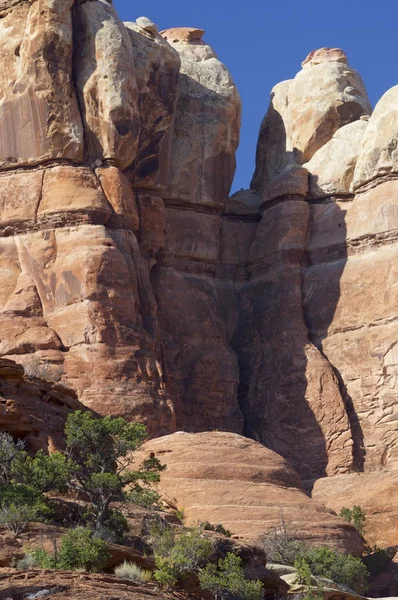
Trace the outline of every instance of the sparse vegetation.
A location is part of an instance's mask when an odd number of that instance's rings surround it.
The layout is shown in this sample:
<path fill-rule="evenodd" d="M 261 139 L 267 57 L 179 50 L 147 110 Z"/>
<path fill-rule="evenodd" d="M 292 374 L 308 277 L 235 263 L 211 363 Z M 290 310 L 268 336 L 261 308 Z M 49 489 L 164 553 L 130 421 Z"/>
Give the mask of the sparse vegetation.
<path fill-rule="evenodd" d="M 181 577 L 196 573 L 200 567 L 204 566 L 212 553 L 213 547 L 212 541 L 203 537 L 203 532 L 201 528 L 192 528 L 177 536 L 171 528 L 156 524 L 152 527 L 151 532 L 155 562 L 157 568 L 154 575 L 155 579 L 165 588 L 176 584 Z"/>
<path fill-rule="evenodd" d="M 144 487 L 137 483 L 132 490 L 126 493 L 126 497 L 129 502 L 150 510 L 161 510 L 161 496 L 154 490 L 148 487 Z"/>
<path fill-rule="evenodd" d="M 264 591 L 261 581 L 252 581 L 245 578 L 244 572 L 241 559 L 232 553 L 228 553 L 224 559 L 220 559 L 217 566 L 213 564 L 209 564 L 199 572 L 199 577 L 200 585 L 203 590 L 208 591 L 213 594 L 215 599 L 220 600 L 262 600 Z"/>
<path fill-rule="evenodd" d="M 126 579 L 139 583 L 144 583 L 149 582 L 152 578 L 152 572 L 148 570 L 143 569 L 137 564 L 125 561 L 123 564 L 115 568 L 115 573 L 119 578 Z"/>
<path fill-rule="evenodd" d="M 173 509 L 172 514 L 176 517 L 183 523 L 185 522 L 185 517 L 186 519 L 184 508 L 178 509 L 178 508 L 174 510 Z"/>
<path fill-rule="evenodd" d="M 307 547 L 303 542 L 298 539 L 299 535 L 297 531 L 281 517 L 279 525 L 263 537 L 262 542 L 263 547 L 266 553 L 268 562 L 294 566 L 295 562 L 298 557 L 306 552 Z"/>
<path fill-rule="evenodd" d="M 362 560 L 346 554 L 340 553 L 327 547 L 311 548 L 297 539 L 298 535 L 290 525 L 289 526 L 282 517 L 280 525 L 263 539 L 263 546 L 267 554 L 268 563 L 273 562 L 291 566 L 300 567 L 299 578 L 300 582 L 308 586 L 305 580 L 308 572 L 314 576 L 320 576 L 328 578 L 339 584 L 346 585 L 358 593 L 362 593 L 367 589 L 368 572 Z M 346 514 L 358 524 L 363 529 L 365 521 L 365 515 L 359 506 Z M 312 590 L 310 594 L 316 593 Z"/>
<path fill-rule="evenodd" d="M 82 569 L 91 572 L 98 572 L 105 566 L 109 556 L 108 548 L 106 542 L 96 537 L 93 531 L 87 528 L 79 527 L 69 531 L 61 538 L 59 549 L 55 542 L 53 554 L 41 549 L 35 549 L 28 553 L 28 554 L 38 567 L 48 569 L 77 570 Z"/>
<path fill-rule="evenodd" d="M 223 527 L 223 525 L 221 524 L 214 525 L 207 521 L 202 523 L 201 522 L 201 526 L 204 530 L 209 531 L 215 531 L 213 532 L 219 533 L 227 537 L 231 537 L 233 535 L 230 531 Z"/>
<path fill-rule="evenodd" d="M 146 427 L 137 423 L 128 423 L 122 418 L 113 419 L 109 417 L 97 419 L 89 412 L 76 411 L 68 417 L 65 430 L 67 447 L 67 454 L 69 461 L 69 473 L 68 484 L 71 488 L 88 497 L 90 502 L 92 525 L 97 530 L 109 529 L 111 524 L 115 519 L 115 510 L 111 515 L 110 510 L 110 502 L 126 500 L 126 488 L 139 482 L 154 482 L 159 481 L 159 472 L 164 468 L 157 459 L 151 458 L 144 462 L 140 470 L 129 470 L 131 462 L 131 452 L 140 447 L 147 435 Z M 119 516 L 118 525 L 121 521 Z"/>
<path fill-rule="evenodd" d="M 355 504 L 351 509 L 344 507 L 340 510 L 339 516 L 343 518 L 347 521 L 353 524 L 362 537 L 365 533 L 366 517 L 365 513 L 361 507 Z"/>
<path fill-rule="evenodd" d="M 304 595 L 300 596 L 302 600 L 323 600 L 324 596 L 323 591 L 323 586 L 318 582 L 313 581 L 310 567 L 308 563 L 302 555 L 296 559 L 295 563 L 295 567 L 297 571 L 297 583 L 307 586 Z"/>
<path fill-rule="evenodd" d="M 64 491 L 71 489 L 79 493 L 86 501 L 86 507 L 82 514 L 81 523 L 94 529 L 98 535 L 108 541 L 121 542 L 128 528 L 126 520 L 120 512 L 111 509 L 111 502 L 130 500 L 131 496 L 152 508 L 160 497 L 148 488 L 141 487 L 140 483 L 148 484 L 159 480 L 159 474 L 164 468 L 156 458 L 151 457 L 137 470 L 129 470 L 132 452 L 141 446 L 147 435 L 146 428 L 140 424 L 126 422 L 123 418 L 113 419 L 109 417 L 98 419 L 88 412 L 77 411 L 69 415 L 66 426 L 66 451 L 47 455 L 40 450 L 32 457 L 24 450 L 24 444 L 5 433 L 0 434 L 0 523 L 5 524 L 14 535 L 19 535 L 29 522 L 48 520 L 51 516 L 51 509 L 45 495 L 51 491 Z"/>

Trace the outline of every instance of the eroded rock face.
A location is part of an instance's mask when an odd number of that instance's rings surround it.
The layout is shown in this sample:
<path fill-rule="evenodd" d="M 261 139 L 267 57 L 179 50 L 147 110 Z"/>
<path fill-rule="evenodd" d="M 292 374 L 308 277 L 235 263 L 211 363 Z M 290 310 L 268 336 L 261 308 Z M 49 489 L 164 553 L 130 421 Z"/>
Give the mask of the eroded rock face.
<path fill-rule="evenodd" d="M 119 414 L 146 422 L 151 434 L 173 432 L 177 420 L 188 427 L 203 429 L 214 426 L 242 431 L 242 417 L 237 403 L 238 369 L 236 357 L 229 345 L 231 326 L 227 330 L 215 277 L 219 261 L 221 221 L 235 167 L 235 152 L 239 137 L 240 99 L 228 71 L 216 57 L 212 49 L 199 39 L 204 33 L 198 30 L 180 30 L 180 39 L 169 42 L 159 34 L 155 24 L 143 17 L 123 25 L 110 2 L 96 1 L 78 3 L 38 0 L 2 4 L 0 50 L 7 65 L 0 100 L 6 129 L 0 143 L 5 145 L 0 154 L 0 266 L 4 279 L 0 294 L 0 353 L 25 365 L 45 363 L 49 376 L 72 387 L 85 405 L 104 414 Z M 190 135 L 198 144 L 187 153 L 187 127 L 193 124 L 198 113 L 200 117 Z M 203 202 L 204 214 L 184 210 L 188 205 Z M 164 198 L 172 204 L 175 195 L 177 207 L 165 209 Z M 18 130 L 26 121 L 32 130 Z M 206 327 L 200 322 L 209 315 Z"/>
<path fill-rule="evenodd" d="M 23 439 L 28 449 L 35 451 L 40 450 L 51 451 L 64 448 L 64 429 L 67 417 L 73 410 L 84 410 L 84 406 L 78 401 L 75 393 L 61 385 L 52 383 L 54 373 L 46 362 L 35 356 L 26 364 L 25 368 L 8 359 L 0 359 L 0 431 L 6 431 L 16 438 Z"/>
<path fill-rule="evenodd" d="M 156 104 L 161 122 L 151 156 L 159 163 L 162 144 L 170 124 L 177 94 L 178 56 L 159 35 L 156 39 L 162 50 L 146 61 L 138 51 L 134 54 L 129 30 L 119 20 L 112 6 L 104 2 L 73 3 L 38 0 L 32 3 L 20 2 L 3 6 L 1 53 L 9 69 L 4 74 L 1 103 L 2 124 L 13 126 L 9 134 L 5 131 L 0 143 L 5 145 L 0 154 L 0 261 L 4 282 L 1 288 L 0 311 L 1 328 L 0 353 L 29 367 L 31 363 L 45 365 L 48 376 L 75 389 L 83 403 L 105 414 L 120 414 L 145 421 L 151 431 L 169 432 L 174 426 L 174 408 L 164 386 L 156 312 L 157 306 L 149 279 L 148 263 L 139 246 L 139 200 L 131 185 L 131 172 L 145 143 L 149 118 L 142 107 Z M 174 57 L 174 67 L 165 73 L 161 82 L 151 79 L 152 70 L 163 68 L 168 56 Z M 136 36 L 157 35 L 142 29 Z M 145 230 L 150 230 L 148 215 L 144 215 Z M 30 168 L 19 171 L 20 164 Z"/>
<path fill-rule="evenodd" d="M 169 41 L 179 54 L 181 63 L 179 91 L 171 151 L 171 161 L 169 179 L 164 199 L 179 205 L 194 205 L 218 211 L 225 205 L 235 171 L 235 153 L 239 140 L 241 105 L 239 95 L 228 70 L 218 59 L 213 49 L 202 40 L 203 31 L 186 28 L 179 28 L 162 32 L 163 37 Z"/>
<path fill-rule="evenodd" d="M 229 72 L 206 42 L 201 29 L 175 28 L 158 33 L 158 27 L 145 16 L 123 25 L 109 1 L 9 1 L 0 5 L 0 58 L 5 67 L 0 76 L 0 277 L 0 355 L 46 375 L 45 379 L 72 388 L 83 404 L 102 414 L 120 415 L 145 422 L 154 437 L 181 429 L 190 431 L 225 430 L 250 436 L 271 450 L 256 444 L 253 461 L 276 452 L 290 461 L 310 490 L 314 480 L 358 472 L 396 472 L 398 457 L 397 402 L 396 259 L 397 226 L 396 187 L 396 87 L 385 94 L 372 116 L 363 82 L 340 49 L 322 49 L 310 53 L 296 77 L 275 86 L 260 132 L 252 189 L 228 197 L 234 173 L 240 122 L 240 98 Z M 327 518 L 332 544 L 349 546 L 347 531 L 313 504 L 294 483 L 293 505 L 298 498 L 308 507 L 307 520 Z M 284 461 L 280 471 L 291 473 Z"/>
<path fill-rule="evenodd" d="M 337 509 L 360 502 L 369 514 L 369 535 L 379 543 L 395 545 L 398 539 L 392 523 L 395 517 L 391 495 L 396 487 L 397 453 L 396 345 L 397 341 L 395 286 L 396 240 L 396 166 L 394 162 L 394 125 L 396 118 L 395 87 L 384 95 L 372 116 L 359 76 L 347 66 L 345 56 L 341 51 L 323 49 L 310 55 L 299 75 L 275 88 L 268 113 L 261 128 L 257 156 L 257 169 L 251 186 L 261 194 L 264 213 L 250 251 L 249 273 L 253 281 L 244 285 L 240 293 L 239 327 L 234 337 L 234 347 L 241 363 L 240 401 L 248 434 L 263 442 L 290 460 L 311 488 L 314 479 L 321 477 L 314 487 L 314 497 Z M 312 76 L 331 83 L 313 114 L 311 103 L 305 101 L 304 80 L 308 91 L 321 90 L 312 82 Z M 311 158 L 302 165 L 309 173 L 308 192 L 293 176 L 306 156 Z"/>
<path fill-rule="evenodd" d="M 217 272 L 221 250 L 222 212 L 226 204 L 235 169 L 235 152 L 238 145 L 240 117 L 240 99 L 227 69 L 216 57 L 215 53 L 202 39 L 203 31 L 187 28 L 179 28 L 161 33 L 178 53 L 181 60 L 180 84 L 170 148 L 171 160 L 168 185 L 163 195 L 166 207 L 165 240 L 164 249 L 159 253 L 157 266 L 151 274 L 158 305 L 166 381 L 176 408 L 177 427 L 195 431 L 215 428 L 242 432 L 242 418 L 237 399 L 239 376 L 236 356 L 229 344 L 229 336 L 220 299 Z"/>
<path fill-rule="evenodd" d="M 0 168 L 37 164 L 50 159 L 67 159 L 79 163 L 83 156 L 83 128 L 75 89 L 72 83 L 72 65 L 73 39 L 71 9 L 73 1 L 38 0 L 33 3 L 19 2 L 0 6 L 1 23 L 0 27 L 1 35 L 0 53 L 2 65 L 0 103 L 0 120 L 2 124 L 2 134 L 0 140 Z"/>
<path fill-rule="evenodd" d="M 258 543 L 264 535 L 280 525 L 281 518 L 285 516 L 300 533 L 300 538 L 315 544 L 327 545 L 356 554 L 361 552 L 362 543 L 356 531 L 332 512 L 308 497 L 302 489 L 299 478 L 288 462 L 260 444 L 232 433 L 212 432 L 192 434 L 178 432 L 172 435 L 146 442 L 137 460 L 147 457 L 150 452 L 154 452 L 157 458 L 168 467 L 161 477 L 160 489 L 171 506 L 183 507 L 188 523 L 207 521 L 215 524 L 221 523 L 236 536 L 252 543 Z"/>
<path fill-rule="evenodd" d="M 301 194 L 302 186 L 298 182 L 296 191 L 289 180 L 290 170 L 284 178 L 283 171 L 291 165 L 308 163 L 316 153 L 328 143 L 341 128 L 371 113 L 371 108 L 363 82 L 359 74 L 348 65 L 348 60 L 343 50 L 323 48 L 310 54 L 303 63 L 303 68 L 294 79 L 278 84 L 272 91 L 270 108 L 261 126 L 257 150 L 256 169 L 251 186 L 269 199 L 285 195 Z M 278 196 L 273 192 L 273 180 L 276 176 L 281 180 L 277 188 Z M 356 139 L 350 145 L 359 148 L 358 135 L 353 131 L 351 135 Z M 286 179 L 286 189 L 283 190 L 283 180 Z"/>

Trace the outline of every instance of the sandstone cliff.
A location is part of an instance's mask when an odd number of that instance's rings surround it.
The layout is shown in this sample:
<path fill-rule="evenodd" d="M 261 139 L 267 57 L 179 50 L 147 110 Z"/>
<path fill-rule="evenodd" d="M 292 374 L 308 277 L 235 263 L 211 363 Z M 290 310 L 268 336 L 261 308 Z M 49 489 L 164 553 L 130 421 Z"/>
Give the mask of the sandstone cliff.
<path fill-rule="evenodd" d="M 277 84 L 261 128 L 251 189 L 228 197 L 234 174 L 240 123 L 240 98 L 230 74 L 204 39 L 201 29 L 177 28 L 161 32 L 148 18 L 122 24 L 110 1 L 5 0 L 0 2 L 0 54 L 3 68 L 0 75 L 0 270 L 0 356 L 21 364 L 28 375 L 68 388 L 67 396 L 98 412 L 145 421 L 153 438 L 179 430 L 198 432 L 220 429 L 253 438 L 291 463 L 309 491 L 315 483 L 316 498 L 328 503 L 326 477 L 342 482 L 354 472 L 365 476 L 387 472 L 394 484 L 398 458 L 396 284 L 398 88 L 390 89 L 372 112 L 363 82 L 340 49 L 322 49 L 311 53 L 294 79 Z M 0 427 L 22 435 L 20 412 L 13 421 L 0 421 Z M 41 401 L 43 392 L 34 388 L 23 393 Z M 48 420 L 41 443 L 52 436 Z M 265 448 L 261 460 L 277 460 Z M 349 545 L 339 521 L 342 544 Z M 42 426 L 31 426 L 40 439 Z M 59 434 L 61 419 L 53 425 Z"/>

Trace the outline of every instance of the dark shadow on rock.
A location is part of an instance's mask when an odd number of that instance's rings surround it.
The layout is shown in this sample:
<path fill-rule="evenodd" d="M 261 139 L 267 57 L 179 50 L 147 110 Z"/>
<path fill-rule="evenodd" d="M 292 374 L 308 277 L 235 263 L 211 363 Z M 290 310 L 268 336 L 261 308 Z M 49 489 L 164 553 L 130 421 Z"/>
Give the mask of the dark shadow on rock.
<path fill-rule="evenodd" d="M 318 206 L 292 195 L 278 197 L 268 205 L 258 226 L 248 265 L 248 280 L 238 287 L 239 321 L 232 343 L 238 357 L 240 369 L 239 400 L 244 419 L 244 434 L 259 441 L 291 462 L 303 480 L 312 480 L 326 476 L 338 424 L 337 414 L 339 409 L 344 419 L 344 409 L 339 398 L 339 388 L 331 366 L 322 352 L 322 340 L 333 320 L 340 295 L 340 281 L 347 259 L 345 213 L 334 203 L 333 225 L 337 229 L 337 242 L 329 247 L 328 240 L 311 249 L 312 237 L 317 235 Z M 280 157 L 280 172 L 288 162 L 293 162 L 297 152 L 286 153 L 286 136 L 282 116 L 271 107 L 261 127 L 259 145 L 257 151 L 257 168 L 251 187 L 260 191 L 264 189 L 263 181 L 270 181 L 270 166 Z M 266 154 L 272 139 L 278 146 L 270 158 Z M 347 408 L 353 422 L 353 408 L 346 396 Z M 320 327 L 324 333 L 316 338 L 314 331 Z M 360 468 L 360 455 L 355 459 Z M 329 203 L 331 199 L 326 199 L 319 204 Z M 333 432 L 333 418 L 337 424 Z M 275 142 L 275 130 L 279 137 Z M 361 436 L 357 432 L 358 444 Z"/>

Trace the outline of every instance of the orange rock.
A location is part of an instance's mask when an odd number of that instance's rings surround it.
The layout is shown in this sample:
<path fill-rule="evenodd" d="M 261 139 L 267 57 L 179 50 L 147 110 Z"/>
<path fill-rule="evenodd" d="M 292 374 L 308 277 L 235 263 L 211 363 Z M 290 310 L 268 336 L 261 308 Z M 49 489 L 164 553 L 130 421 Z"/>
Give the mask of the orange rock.
<path fill-rule="evenodd" d="M 348 65 L 348 58 L 345 52 L 338 48 L 327 48 L 325 47 L 311 52 L 302 63 L 302 67 L 307 65 L 312 66 L 319 64 L 323 62 L 340 62 Z"/>
<path fill-rule="evenodd" d="M 205 32 L 204 30 L 200 29 L 193 28 L 187 27 L 178 27 L 161 31 L 160 34 L 163 38 L 171 43 L 178 43 L 182 42 L 189 43 L 203 43 L 202 38 Z"/>
<path fill-rule="evenodd" d="M 137 463 L 151 452 L 168 468 L 162 473 L 159 490 L 170 504 L 183 510 L 189 524 L 208 520 L 215 525 L 220 523 L 238 537 L 248 542 L 257 543 L 263 535 L 279 526 L 281 516 L 300 533 L 300 538 L 316 545 L 328 545 L 357 555 L 361 553 L 362 543 L 355 529 L 324 506 L 308 497 L 301 486 L 299 478 L 287 461 L 258 443 L 235 434 L 214 431 L 194 434 L 180 432 L 147 442 L 136 458 Z"/>

